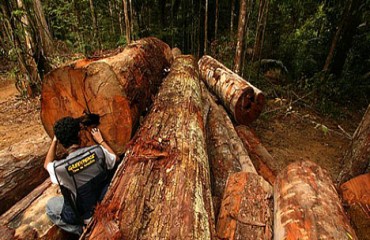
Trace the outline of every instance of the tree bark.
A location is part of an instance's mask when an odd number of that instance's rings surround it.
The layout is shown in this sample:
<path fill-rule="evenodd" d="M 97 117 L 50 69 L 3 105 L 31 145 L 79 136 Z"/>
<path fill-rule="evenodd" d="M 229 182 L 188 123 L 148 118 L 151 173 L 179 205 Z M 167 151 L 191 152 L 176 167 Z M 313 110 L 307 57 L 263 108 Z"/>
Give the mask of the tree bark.
<path fill-rule="evenodd" d="M 236 130 L 245 147 L 248 152 L 251 159 L 259 175 L 260 175 L 273 186 L 275 179 L 279 169 L 275 160 L 266 149 L 258 138 L 252 130 L 246 126 L 242 125 L 236 126 Z"/>
<path fill-rule="evenodd" d="M 234 33 L 234 18 L 235 4 L 235 0 L 231 0 L 231 9 L 230 24 L 230 39 L 233 39 Z"/>
<path fill-rule="evenodd" d="M 342 163 L 342 169 L 337 179 L 338 186 L 350 179 L 366 172 L 370 161 L 370 105 L 368 105 L 367 109 L 358 127 L 353 135 L 351 144 L 349 148 L 346 152 L 343 158 Z"/>
<path fill-rule="evenodd" d="M 108 0 L 109 14 L 111 25 L 111 34 L 114 35 L 115 35 L 114 19 L 113 9 L 113 5 L 111 1 L 109 0 Z"/>
<path fill-rule="evenodd" d="M 128 7 L 127 0 L 123 0 L 124 15 L 125 21 L 125 26 L 126 30 L 125 32 L 127 44 L 131 43 L 131 28 L 129 16 L 128 11 Z M 131 20 L 132 22 L 132 19 Z"/>
<path fill-rule="evenodd" d="M 16 51 L 18 65 L 20 69 L 20 76 L 17 76 L 17 80 L 16 85 L 18 91 L 24 96 L 31 97 L 35 97 L 39 92 L 39 87 L 41 82 L 36 63 L 32 57 L 30 57 L 28 51 L 29 51 L 28 46 L 23 46 L 21 41 L 17 32 L 24 30 L 18 28 L 12 16 L 12 6 L 10 1 L 3 0 L 0 5 L 2 10 L 6 28 L 7 34 L 11 43 L 13 43 L 13 47 Z"/>
<path fill-rule="evenodd" d="M 341 35 L 345 25 L 350 13 L 351 6 L 353 2 L 353 0 L 347 0 L 345 8 L 342 15 L 342 18 L 333 37 L 328 54 L 324 65 L 323 70 L 324 72 L 328 71 L 333 59 L 336 47 Z"/>
<path fill-rule="evenodd" d="M 237 42 L 235 55 L 234 62 L 234 71 L 237 75 L 238 74 L 240 73 L 241 65 L 241 58 L 243 54 L 244 38 L 245 26 L 246 20 L 247 4 L 247 0 L 240 0 L 240 8 L 238 25 L 237 38 Z"/>
<path fill-rule="evenodd" d="M 130 36 L 134 34 L 134 9 L 132 5 L 132 0 L 129 0 L 130 16 Z"/>
<path fill-rule="evenodd" d="M 93 39 L 97 39 L 98 43 L 98 48 L 101 49 L 101 43 L 99 31 L 97 17 L 95 10 L 94 4 L 93 0 L 89 0 L 90 9 L 93 25 L 94 30 L 93 31 Z"/>
<path fill-rule="evenodd" d="M 205 0 L 205 14 L 204 31 L 204 54 L 207 54 L 208 42 L 208 7 L 209 3 L 208 5 L 208 0 Z"/>
<path fill-rule="evenodd" d="M 255 42 L 253 50 L 252 61 L 253 62 L 260 59 L 262 46 L 263 45 L 265 28 L 266 27 L 268 11 L 269 0 L 260 0 L 258 14 L 256 32 Z"/>
<path fill-rule="evenodd" d="M 243 172 L 238 172 L 230 175 L 228 179 L 216 228 L 217 236 L 221 239 L 228 239 L 232 240 L 241 239 L 248 239 L 252 240 L 259 239 L 272 239 L 272 191 L 273 193 L 271 185 L 264 180 L 261 176 L 253 173 Z"/>
<path fill-rule="evenodd" d="M 56 121 L 65 116 L 79 117 L 85 112 L 99 114 L 101 118 L 99 127 L 105 139 L 117 154 L 122 154 L 125 150 L 125 144 L 130 140 L 131 136 L 139 122 L 140 117 L 150 105 L 151 99 L 156 93 L 163 79 L 164 69 L 169 67 L 172 57 L 171 50 L 167 44 L 155 38 L 145 38 L 131 44 L 126 47 L 123 52 L 114 56 L 96 61 L 82 61 L 53 70 L 46 76 L 43 86 L 41 105 L 41 119 L 45 129 L 49 136 L 53 136 L 53 126 Z M 95 144 L 87 131 L 81 131 L 81 142 L 83 146 Z"/>
<path fill-rule="evenodd" d="M 36 22 L 40 37 L 41 41 L 43 56 L 48 57 L 52 55 L 54 51 L 52 36 L 49 30 L 49 28 L 47 24 L 42 6 L 40 0 L 34 0 L 33 3 L 34 10 L 35 12 Z"/>
<path fill-rule="evenodd" d="M 264 94 L 258 89 L 214 59 L 209 56 L 204 56 L 198 61 L 201 76 L 209 88 L 219 97 L 226 108 L 233 116 L 236 121 L 241 124 L 247 124 L 253 121 L 258 117 L 262 110 L 265 102 Z"/>
<path fill-rule="evenodd" d="M 30 29 L 30 23 L 29 25 L 28 17 L 26 14 L 22 14 L 21 20 L 21 24 L 23 29 L 25 42 L 26 50 L 26 54 L 27 54 L 32 57 L 33 51 L 32 49 L 33 47 L 32 37 L 28 30 L 29 27 Z M 22 0 L 17 0 L 17 2 L 18 8 L 24 11 L 24 5 Z"/>
<path fill-rule="evenodd" d="M 208 160 L 205 143 L 205 132 L 202 113 L 202 105 L 197 66 L 193 56 L 180 56 L 175 59 L 170 73 L 164 81 L 158 94 L 153 107 L 142 126 L 132 141 L 123 161 L 116 173 L 110 188 L 101 205 L 96 212 L 93 227 L 84 237 L 89 236 L 89 239 L 208 239 L 214 238 L 214 224 L 210 185 Z"/>
<path fill-rule="evenodd" d="M 279 174 L 275 182 L 274 191 L 274 239 L 278 240 L 281 239 L 358 239 L 350 224 L 348 219 L 344 211 L 337 193 L 328 173 L 315 164 L 309 161 L 291 163 Z"/>
<path fill-rule="evenodd" d="M 223 107 L 218 105 L 203 83 L 201 83 L 202 91 L 205 97 L 204 102 L 210 106 L 206 123 L 207 143 L 207 150 L 210 164 L 211 174 L 212 194 L 214 201 L 214 207 L 216 220 L 219 212 L 221 200 L 223 196 L 227 179 L 230 174 L 241 171 L 256 173 L 256 171 L 243 144 L 238 136 L 230 119 Z"/>
<path fill-rule="evenodd" d="M 48 138 L 45 134 L 41 135 L 34 136 L 19 143 L 15 144 L 11 147 L 0 151 L 0 203 L 0 214 L 4 213 L 7 210 L 17 201 L 18 201 L 27 194 L 35 187 L 47 178 L 47 171 L 41 171 L 47 150 Z"/>
<path fill-rule="evenodd" d="M 350 180 L 346 182 L 340 186 L 340 191 L 348 214 L 359 238 L 364 240 L 370 238 L 370 200 L 369 196 L 370 190 L 370 172 L 359 176 Z"/>
<path fill-rule="evenodd" d="M 20 239 L 24 240 L 45 239 L 71 239 L 72 236 L 63 231 L 49 220 L 46 214 L 45 209 L 47 201 L 52 197 L 58 196 L 59 186 L 51 184 L 50 179 L 47 179 L 24 198 L 18 202 L 10 209 L 7 212 L 0 216 L 0 226 L 3 226 L 13 231 L 11 238 L 0 238 L 3 239 Z"/>

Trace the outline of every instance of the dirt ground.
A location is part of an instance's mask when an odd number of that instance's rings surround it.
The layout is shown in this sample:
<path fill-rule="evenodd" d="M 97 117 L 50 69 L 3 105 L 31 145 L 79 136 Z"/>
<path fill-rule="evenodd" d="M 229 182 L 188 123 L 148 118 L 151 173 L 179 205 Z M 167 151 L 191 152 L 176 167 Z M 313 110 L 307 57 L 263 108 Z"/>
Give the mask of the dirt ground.
<path fill-rule="evenodd" d="M 42 126 L 39 114 L 40 108 L 39 99 L 23 100 L 18 96 L 18 93 L 13 83 L 10 82 L 0 85 L 0 150 L 11 147 L 15 144 L 31 137 L 39 137 L 46 135 L 46 134 Z"/>
<path fill-rule="evenodd" d="M 301 108 L 294 106 L 290 106 L 280 99 L 278 100 L 269 100 L 264 112 L 252 126 L 266 148 L 278 162 L 280 167 L 283 168 L 291 162 L 298 160 L 309 159 L 317 163 L 324 168 L 328 170 L 333 179 L 337 177 L 340 170 L 341 163 L 341 159 L 350 142 L 347 133 L 352 135 L 361 119 L 361 114 L 352 115 L 350 119 L 340 121 L 327 118 L 320 116 L 312 110 L 308 108 Z M 20 99 L 13 83 L 9 82 L 0 82 L 0 150 L 8 148 L 26 138 L 46 135 L 41 123 L 39 115 L 40 109 L 40 103 L 39 99 L 27 100 Z"/>

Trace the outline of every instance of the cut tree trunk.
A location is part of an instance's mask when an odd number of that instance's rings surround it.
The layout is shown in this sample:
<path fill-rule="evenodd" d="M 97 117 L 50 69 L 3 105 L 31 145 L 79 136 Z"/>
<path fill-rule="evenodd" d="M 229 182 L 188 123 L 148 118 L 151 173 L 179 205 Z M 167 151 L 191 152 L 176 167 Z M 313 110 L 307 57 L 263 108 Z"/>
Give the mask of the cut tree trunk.
<path fill-rule="evenodd" d="M 50 140 L 46 134 L 34 135 L 32 138 L 26 139 L 19 143 L 14 144 L 9 148 L 0 151 L 0 214 L 4 213 L 7 210 L 16 202 L 21 199 L 48 177 L 47 171 L 42 170 L 44 161 L 47 151 L 47 147 Z"/>
<path fill-rule="evenodd" d="M 203 83 L 201 83 L 202 91 L 205 97 L 204 102 L 208 103 L 210 107 L 206 124 L 207 140 L 207 150 L 210 164 L 211 174 L 212 194 L 214 202 L 214 207 L 216 219 L 220 208 L 221 198 L 222 200 L 227 179 L 230 174 L 241 171 L 256 173 L 256 171 L 243 144 L 238 136 L 230 119 L 223 107 L 218 105 Z"/>
<path fill-rule="evenodd" d="M 210 239 L 214 237 L 214 222 L 211 195 L 209 169 L 205 140 L 205 132 L 202 113 L 202 104 L 198 73 L 196 62 L 192 56 L 177 56 L 174 61 L 170 73 L 164 81 L 151 111 L 130 144 L 123 161 L 116 173 L 112 183 L 102 203 L 95 213 L 95 220 L 83 237 L 89 237 L 89 239 Z"/>
<path fill-rule="evenodd" d="M 267 240 L 272 238 L 272 186 L 257 174 L 244 172 L 231 174 L 228 179 L 216 228 L 217 236 L 221 239 L 227 239 L 231 240 L 238 239 L 248 239 L 252 240 L 261 239 Z"/>
<path fill-rule="evenodd" d="M 248 152 L 251 159 L 259 175 L 260 175 L 273 186 L 275 179 L 279 169 L 275 160 L 266 149 L 258 138 L 249 127 L 242 125 L 236 126 L 236 130 L 239 136 Z"/>
<path fill-rule="evenodd" d="M 233 116 L 236 121 L 241 124 L 247 124 L 253 121 L 258 117 L 262 110 L 265 102 L 264 94 L 258 89 L 242 78 L 227 68 L 216 60 L 209 56 L 204 56 L 198 61 L 201 76 L 211 90 L 219 97 L 226 108 Z"/>
<path fill-rule="evenodd" d="M 370 104 L 353 136 L 351 144 L 349 148 L 345 154 L 343 158 L 343 166 L 337 180 L 338 186 L 352 178 L 357 176 L 366 172 L 370 161 Z"/>
<path fill-rule="evenodd" d="M 45 210 L 47 201 L 51 198 L 59 195 L 58 192 L 59 186 L 51 184 L 50 179 L 48 179 L 29 194 L 7 211 L 7 212 L 0 216 L 0 227 L 9 229 L 13 233 L 10 238 L 3 238 L 3 234 L 0 239 L 20 239 L 24 240 L 43 239 L 47 240 L 58 239 L 71 239 L 72 236 L 63 231 L 51 222 L 46 214 Z"/>
<path fill-rule="evenodd" d="M 340 191 L 342 195 L 347 212 L 349 215 L 359 238 L 365 240 L 370 239 L 370 173 L 367 173 L 352 179 L 345 183 L 340 186 Z"/>
<path fill-rule="evenodd" d="M 47 75 L 43 84 L 41 106 L 41 120 L 49 136 L 53 136 L 53 126 L 56 121 L 65 116 L 79 117 L 85 112 L 94 113 L 100 115 L 100 129 L 104 138 L 117 154 L 122 154 L 125 149 L 125 144 L 130 140 L 131 136 L 139 122 L 140 115 L 149 109 L 151 101 L 163 79 L 164 69 L 169 67 L 172 57 L 171 50 L 168 45 L 156 38 L 144 38 L 125 47 L 124 51 L 114 56 L 95 61 L 81 61 L 54 70 Z M 88 131 L 81 131 L 82 146 L 94 144 Z"/>
<path fill-rule="evenodd" d="M 314 163 L 309 161 L 291 163 L 280 173 L 276 179 L 274 189 L 274 239 L 337 239 L 358 239 L 351 226 L 342 206 L 334 185 L 327 172 Z"/>

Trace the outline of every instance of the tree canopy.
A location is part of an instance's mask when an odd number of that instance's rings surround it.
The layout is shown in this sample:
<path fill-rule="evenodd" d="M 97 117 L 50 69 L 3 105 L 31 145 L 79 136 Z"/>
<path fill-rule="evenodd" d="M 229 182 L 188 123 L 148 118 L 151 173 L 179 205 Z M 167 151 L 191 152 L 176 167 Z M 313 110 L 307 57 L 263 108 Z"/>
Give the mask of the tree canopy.
<path fill-rule="evenodd" d="M 63 57 L 81 53 L 88 57 L 99 55 L 105 51 L 123 46 L 133 40 L 148 36 L 155 36 L 166 42 L 172 47 L 178 47 L 186 54 L 192 54 L 199 58 L 205 54 L 211 55 L 252 82 L 261 80 L 268 73 L 278 73 L 278 84 L 291 87 L 300 91 L 313 92 L 313 96 L 321 101 L 342 103 L 350 101 L 363 106 L 369 103 L 370 81 L 370 25 L 370 0 L 321 1 L 305 0 L 294 1 L 290 0 L 279 1 L 271 0 L 170 0 L 53 0 L 1 0 L 1 23 L 0 57 L 3 63 L 2 70 L 13 72 L 16 77 L 18 89 L 26 95 L 37 94 L 37 87 L 47 72 Z"/>

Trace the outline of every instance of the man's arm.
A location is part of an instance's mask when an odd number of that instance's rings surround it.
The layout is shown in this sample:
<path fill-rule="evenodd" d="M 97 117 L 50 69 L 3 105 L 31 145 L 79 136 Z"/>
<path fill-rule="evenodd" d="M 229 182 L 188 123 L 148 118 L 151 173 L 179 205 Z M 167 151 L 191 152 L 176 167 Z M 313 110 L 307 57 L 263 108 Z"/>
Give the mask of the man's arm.
<path fill-rule="evenodd" d="M 44 164 L 44 167 L 47 171 L 47 167 L 48 163 L 52 162 L 55 158 L 56 154 L 57 141 L 58 142 L 57 138 L 54 135 L 54 137 L 47 153 Z"/>
<path fill-rule="evenodd" d="M 115 155 L 116 160 L 117 159 L 117 155 L 115 153 L 111 148 L 104 140 L 99 129 L 97 128 L 93 128 L 91 131 L 91 133 L 94 139 L 98 144 L 103 146 L 108 152 L 114 155 Z"/>

